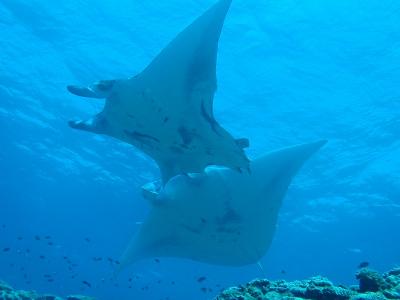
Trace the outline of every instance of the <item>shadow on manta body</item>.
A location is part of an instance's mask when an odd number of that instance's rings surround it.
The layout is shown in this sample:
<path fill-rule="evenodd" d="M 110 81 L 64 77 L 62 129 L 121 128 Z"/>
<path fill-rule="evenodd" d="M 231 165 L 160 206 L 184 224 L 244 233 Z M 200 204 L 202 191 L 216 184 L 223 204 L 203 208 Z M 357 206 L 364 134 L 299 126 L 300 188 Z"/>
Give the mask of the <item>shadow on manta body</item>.
<path fill-rule="evenodd" d="M 208 165 L 219 165 L 238 170 L 248 169 L 249 162 L 243 150 L 249 145 L 248 139 L 235 139 L 217 123 L 213 115 L 213 98 L 217 86 L 216 77 L 216 67 L 218 43 L 225 18 L 232 0 L 221 0 L 184 30 L 168 45 L 160 53 L 143 72 L 129 79 L 99 81 L 87 87 L 68 86 L 68 90 L 75 95 L 92 98 L 106 98 L 103 111 L 88 121 L 70 121 L 70 126 L 74 128 L 111 136 L 135 146 L 154 159 L 159 166 L 164 184 L 175 175 L 187 173 L 201 173 Z"/>
<path fill-rule="evenodd" d="M 203 173 L 192 177 L 183 175 L 179 175 L 171 179 L 160 192 L 154 189 L 152 184 L 144 185 L 144 196 L 152 205 L 151 211 L 121 259 L 121 268 L 145 258 L 158 257 L 181 257 L 212 264 L 235 266 L 257 263 L 267 250 L 273 237 L 281 204 L 290 183 L 305 161 L 324 145 L 325 141 L 299 145 L 272 152 L 251 162 L 251 174 L 235 172 L 226 168 L 210 168 Z"/>

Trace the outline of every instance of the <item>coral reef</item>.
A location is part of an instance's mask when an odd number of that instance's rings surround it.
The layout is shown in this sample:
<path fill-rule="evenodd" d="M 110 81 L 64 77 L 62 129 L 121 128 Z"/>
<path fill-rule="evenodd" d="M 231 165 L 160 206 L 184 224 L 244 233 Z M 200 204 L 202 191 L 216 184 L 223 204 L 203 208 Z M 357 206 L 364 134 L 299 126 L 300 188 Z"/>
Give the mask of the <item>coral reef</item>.
<path fill-rule="evenodd" d="M 40 295 L 33 291 L 14 290 L 11 286 L 1 281 L 0 282 L 0 300 L 94 300 L 94 298 L 78 295 L 73 295 L 63 298 L 57 296 L 51 295 Z"/>
<path fill-rule="evenodd" d="M 227 289 L 213 300 L 279 300 L 277 299 L 292 300 L 308 299 L 317 300 L 375 300 L 400 299 L 400 268 L 397 268 L 383 274 L 381 274 L 369 268 L 363 268 L 356 273 L 356 277 L 359 281 L 359 285 L 347 287 L 340 285 L 335 285 L 327 279 L 319 276 L 307 280 L 288 282 L 284 280 L 272 281 L 261 279 L 254 280 L 244 285 Z"/>

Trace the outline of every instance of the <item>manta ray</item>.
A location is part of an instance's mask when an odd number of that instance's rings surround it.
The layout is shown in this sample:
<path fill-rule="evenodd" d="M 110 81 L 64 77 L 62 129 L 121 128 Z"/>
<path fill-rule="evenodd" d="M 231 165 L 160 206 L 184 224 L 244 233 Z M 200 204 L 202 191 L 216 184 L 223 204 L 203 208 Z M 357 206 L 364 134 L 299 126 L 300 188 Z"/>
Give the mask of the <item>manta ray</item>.
<path fill-rule="evenodd" d="M 203 174 L 196 174 L 192 176 L 182 175 L 176 176 L 169 181 L 162 190 L 158 190 L 151 182 L 143 187 L 144 196 L 152 206 L 147 218 L 141 226 L 121 260 L 121 268 L 140 260 L 153 257 L 179 257 L 212 264 L 231 266 L 240 266 L 258 262 L 265 253 L 270 245 L 275 231 L 280 206 L 291 181 L 306 160 L 325 144 L 325 140 L 313 143 L 298 145 L 273 152 L 265 155 L 251 162 L 251 173 L 239 173 L 227 168 L 207 168 Z"/>
<path fill-rule="evenodd" d="M 213 113 L 213 100 L 217 85 L 216 70 L 218 43 L 225 18 L 232 0 L 221 0 L 196 20 L 167 45 L 144 70 L 135 76 L 125 79 L 101 80 L 85 87 L 71 85 L 67 87 L 71 93 L 83 97 L 105 99 L 104 110 L 88 120 L 70 121 L 69 125 L 73 128 L 111 136 L 137 147 L 157 162 L 161 172 L 162 180 L 165 184 L 169 179 L 179 174 L 200 173 L 209 165 L 218 165 L 241 171 L 249 168 L 249 161 L 243 150 L 249 144 L 247 139 L 234 139 L 216 120 Z"/>

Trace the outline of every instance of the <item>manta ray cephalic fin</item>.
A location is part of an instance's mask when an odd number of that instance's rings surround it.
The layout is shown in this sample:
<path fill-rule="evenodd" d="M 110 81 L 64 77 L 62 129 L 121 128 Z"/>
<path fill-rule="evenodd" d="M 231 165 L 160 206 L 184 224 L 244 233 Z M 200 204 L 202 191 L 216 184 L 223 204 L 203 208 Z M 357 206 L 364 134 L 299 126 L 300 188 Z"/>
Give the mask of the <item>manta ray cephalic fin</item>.
<path fill-rule="evenodd" d="M 86 87 L 84 87 L 72 85 L 67 86 L 67 90 L 71 93 L 78 96 L 89 98 L 96 98 L 103 99 L 109 97 L 112 91 L 112 89 L 116 81 L 117 80 L 102 80 L 94 83 Z"/>

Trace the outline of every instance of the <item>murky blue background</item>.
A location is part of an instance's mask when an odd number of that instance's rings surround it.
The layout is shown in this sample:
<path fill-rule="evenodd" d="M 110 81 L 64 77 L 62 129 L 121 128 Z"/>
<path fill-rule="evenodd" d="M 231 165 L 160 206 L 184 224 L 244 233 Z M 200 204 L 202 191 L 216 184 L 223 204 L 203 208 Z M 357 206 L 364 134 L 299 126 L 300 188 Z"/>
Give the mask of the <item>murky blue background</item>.
<path fill-rule="evenodd" d="M 0 278 L 19 288 L 60 294 L 85 293 L 103 299 L 211 299 L 219 289 L 262 276 L 257 266 L 227 268 L 174 259 L 149 260 L 130 267 L 115 281 L 110 280 L 113 268 L 106 258 L 117 259 L 146 215 L 149 207 L 140 194 L 140 186 L 159 177 L 155 164 L 131 146 L 112 139 L 72 130 L 67 125 L 68 119 L 89 117 L 102 109 L 102 100 L 87 100 L 67 94 L 66 84 L 87 84 L 97 80 L 127 77 L 141 71 L 174 36 L 212 4 L 212 0 L 179 0 L 157 1 L 121 0 L 59 0 L 0 0 Z M 215 114 L 220 123 L 237 137 L 247 137 L 251 139 L 250 158 L 283 146 L 328 138 L 329 144 L 307 163 L 290 188 L 282 210 L 274 243 L 262 263 L 269 279 L 299 279 L 322 273 L 338 283 L 354 283 L 354 273 L 359 262 L 368 260 L 374 268 L 382 271 L 400 263 L 400 66 L 400 2 L 393 0 L 303 0 L 235 0 L 228 15 L 220 42 L 218 65 L 219 88 L 215 100 Z M 200 276 L 208 276 L 203 285 L 195 281 Z M 200 287 L 212 288 L 213 292 L 204 294 Z M 51 274 L 55 282 L 48 282 L 44 274 Z M 107 261 L 95 262 L 92 257 L 102 257 Z M 93 284 L 91 289 L 81 283 L 85 280 Z M 48 245 L 47 234 L 54 245 Z M 73 263 L 68 265 L 64 255 Z M 9 253 L 1 250 L 10 247 Z"/>

